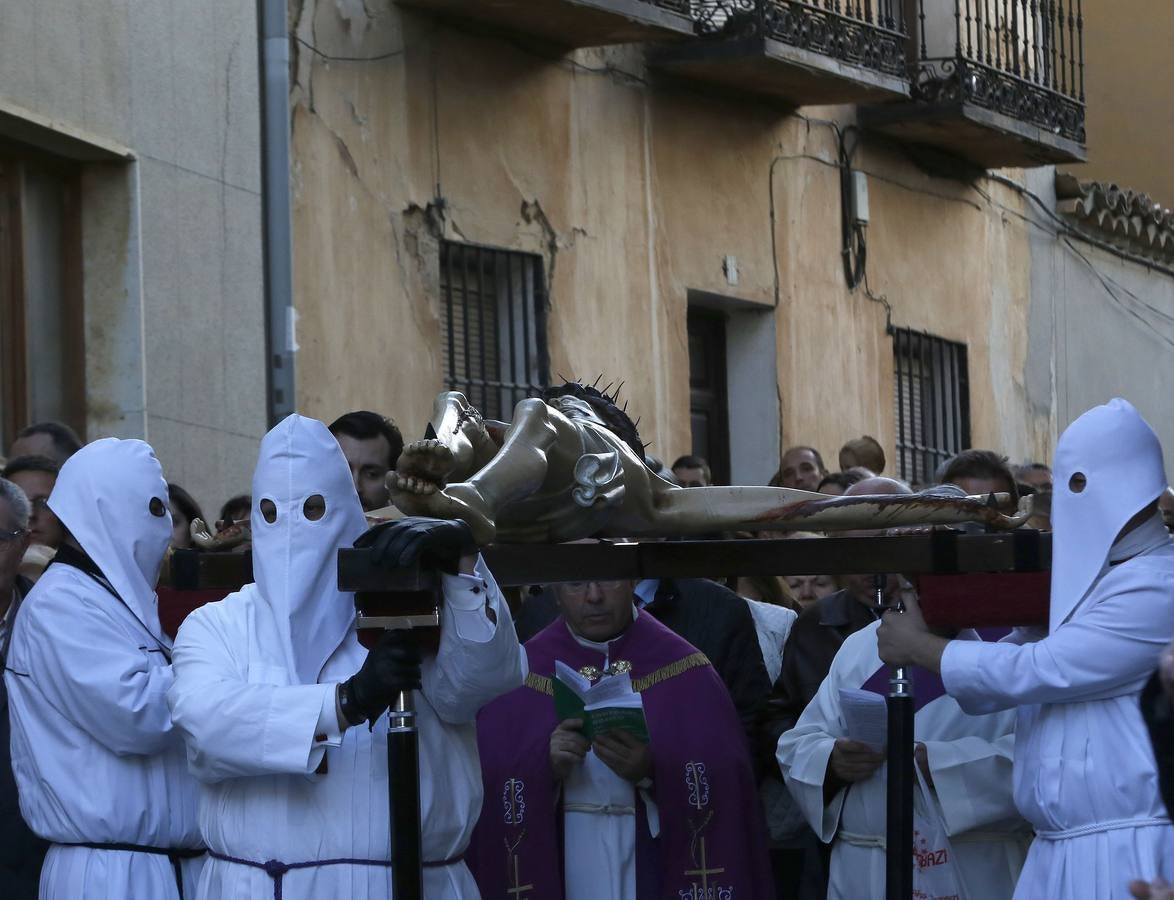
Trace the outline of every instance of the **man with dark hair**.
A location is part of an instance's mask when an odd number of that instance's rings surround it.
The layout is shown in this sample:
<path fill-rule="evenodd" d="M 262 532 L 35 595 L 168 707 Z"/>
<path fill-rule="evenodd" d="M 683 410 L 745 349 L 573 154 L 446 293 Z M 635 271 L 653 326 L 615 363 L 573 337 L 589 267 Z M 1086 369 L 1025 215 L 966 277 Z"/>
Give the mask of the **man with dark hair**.
<path fill-rule="evenodd" d="M 30 425 L 21 431 L 10 447 L 8 455 L 10 459 L 22 456 L 46 456 L 61 464 L 81 448 L 82 442 L 76 433 L 67 425 L 54 421 L 47 421 Z"/>
<path fill-rule="evenodd" d="M 833 495 L 842 495 L 853 485 L 868 477 L 861 470 L 857 470 L 829 473 L 822 478 L 818 486 L 818 493 Z"/>
<path fill-rule="evenodd" d="M 31 543 L 53 548 L 58 547 L 64 538 L 64 532 L 60 522 L 48 507 L 47 502 L 56 482 L 60 466 L 54 459 L 44 456 L 22 456 L 10 460 L 0 474 L 17 485 L 22 490 L 32 506 L 32 517 L 29 531 Z"/>
<path fill-rule="evenodd" d="M 672 465 L 672 473 L 681 487 L 705 487 L 713 484 L 710 467 L 704 458 L 696 455 L 686 455 L 678 458 Z"/>
<path fill-rule="evenodd" d="M 252 498 L 250 494 L 242 494 L 233 497 L 226 501 L 221 510 L 216 526 L 218 532 L 238 522 L 249 523 L 250 517 Z"/>
<path fill-rule="evenodd" d="M 779 469 L 769 483 L 772 486 L 779 486 L 816 492 L 822 478 L 828 474 L 820 453 L 813 447 L 800 445 L 787 449 L 782 456 Z"/>
<path fill-rule="evenodd" d="M 1008 465 L 1007 458 L 991 450 L 969 449 L 954 456 L 947 465 L 941 480 L 943 484 L 952 484 L 962 489 L 967 495 L 977 495 L 993 493 L 1009 493 L 1017 504 L 1019 498 L 1016 480 Z"/>
<path fill-rule="evenodd" d="M 388 473 L 396 464 L 404 445 L 401 433 L 392 420 L 371 411 L 355 411 L 343 415 L 329 425 L 329 430 L 335 437 L 344 453 L 364 511 L 379 509 L 388 505 L 389 497 L 385 481 Z"/>
<path fill-rule="evenodd" d="M 16 784 L 12 773 L 10 753 L 10 732 L 7 692 L 0 678 L 0 879 L 9 900 L 33 900 L 37 897 L 41 865 L 48 845 L 28 828 L 20 812 Z M 13 626 L 21 603 L 32 587 L 32 582 L 17 573 L 28 542 L 31 507 L 20 488 L 10 481 L 0 479 L 0 670 L 5 664 Z"/>

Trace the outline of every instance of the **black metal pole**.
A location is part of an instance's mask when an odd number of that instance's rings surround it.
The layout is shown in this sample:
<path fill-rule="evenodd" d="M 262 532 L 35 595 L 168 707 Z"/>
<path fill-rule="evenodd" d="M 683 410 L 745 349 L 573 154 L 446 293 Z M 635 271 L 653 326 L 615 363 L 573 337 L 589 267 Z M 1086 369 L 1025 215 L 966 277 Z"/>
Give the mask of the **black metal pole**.
<path fill-rule="evenodd" d="M 913 848 L 914 724 L 914 712 L 911 674 L 906 666 L 897 666 L 890 669 L 890 686 L 887 704 L 888 737 L 887 760 L 886 875 L 886 900 L 912 900 Z M 884 607 L 884 578 L 878 575 L 876 584 L 877 606 Z M 888 609 L 904 612 L 903 604 L 898 600 Z"/>
<path fill-rule="evenodd" d="M 421 833 L 419 754 L 417 722 L 412 691 L 403 691 L 389 712 L 390 727 L 387 736 L 388 786 L 391 844 L 393 900 L 423 900 Z"/>

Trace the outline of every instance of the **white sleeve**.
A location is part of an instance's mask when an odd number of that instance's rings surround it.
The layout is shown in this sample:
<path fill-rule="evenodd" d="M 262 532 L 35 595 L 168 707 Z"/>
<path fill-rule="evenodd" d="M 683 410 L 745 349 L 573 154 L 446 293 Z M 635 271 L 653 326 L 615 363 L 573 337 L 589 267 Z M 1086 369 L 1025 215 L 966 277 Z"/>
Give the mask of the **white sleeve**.
<path fill-rule="evenodd" d="M 924 741 L 929 765 L 948 834 L 951 836 L 1019 816 L 1013 798 L 1014 713 L 999 713 L 1003 734 L 993 738 L 973 736 L 947 741 Z"/>
<path fill-rule="evenodd" d="M 837 666 L 834 660 L 831 670 L 793 728 L 781 735 L 777 747 L 776 757 L 789 792 L 804 817 L 823 842 L 830 843 L 836 834 L 847 791 L 846 787 L 841 789 L 828 805 L 824 804 L 824 786 L 828 765 L 835 740 L 846 735 L 847 729 L 841 713 Z"/>
<path fill-rule="evenodd" d="M 51 707 L 113 753 L 120 756 L 157 754 L 177 740 L 165 696 L 174 679 L 171 666 L 161 665 L 161 652 L 140 644 L 108 612 L 76 592 L 64 588 L 51 600 L 46 596 L 22 609 L 14 634 L 10 665 L 14 665 L 14 675 L 29 677 Z M 29 671 L 16 671 L 15 659 L 19 655 Z M 58 622 L 48 621 L 59 615 Z"/>
<path fill-rule="evenodd" d="M 451 725 L 472 722 L 481 708 L 495 698 L 521 685 L 523 678 L 522 655 L 509 610 L 493 577 L 482 559 L 478 558 L 473 576 L 445 576 L 443 580 L 444 599 L 440 645 L 436 659 L 426 659 L 422 671 L 423 692 L 439 717 Z"/>
<path fill-rule="evenodd" d="M 1132 586 L 1097 601 L 1040 641 L 1022 644 L 951 641 L 942 656 L 941 675 L 947 690 L 968 713 L 989 712 L 1025 704 L 1090 702 L 1140 690 L 1157 665 L 1159 654 L 1174 632 L 1174 577 Z"/>
<path fill-rule="evenodd" d="M 336 684 L 281 686 L 247 682 L 210 615 L 217 603 L 189 615 L 179 630 L 173 653 L 175 678 L 167 697 L 176 724 L 185 735 L 190 769 L 199 780 L 214 782 L 233 777 L 266 774 L 311 774 L 320 765 L 326 746 L 338 746 L 342 736 L 334 711 Z"/>

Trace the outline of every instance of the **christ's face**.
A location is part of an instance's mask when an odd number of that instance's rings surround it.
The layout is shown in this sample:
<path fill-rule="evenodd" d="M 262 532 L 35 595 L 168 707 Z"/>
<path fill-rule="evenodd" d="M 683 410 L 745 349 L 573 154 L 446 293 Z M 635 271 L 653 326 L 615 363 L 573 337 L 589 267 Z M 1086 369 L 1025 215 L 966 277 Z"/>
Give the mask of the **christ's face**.
<path fill-rule="evenodd" d="M 558 606 L 573 633 L 590 641 L 601 642 L 612 640 L 624 631 L 632 621 L 634 581 L 629 580 L 614 581 L 568 582 L 559 585 L 557 589 Z"/>
<path fill-rule="evenodd" d="M 551 404 L 569 418 L 589 421 L 607 429 L 607 424 L 596 412 L 590 403 L 570 395 L 564 395 L 554 399 Z"/>

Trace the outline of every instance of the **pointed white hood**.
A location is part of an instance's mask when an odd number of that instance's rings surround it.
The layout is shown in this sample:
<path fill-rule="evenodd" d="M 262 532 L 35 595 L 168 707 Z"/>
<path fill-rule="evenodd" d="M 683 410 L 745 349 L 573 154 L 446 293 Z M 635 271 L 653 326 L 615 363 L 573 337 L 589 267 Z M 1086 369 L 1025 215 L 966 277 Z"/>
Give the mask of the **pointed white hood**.
<path fill-rule="evenodd" d="M 1160 443 L 1152 428 L 1129 402 L 1119 398 L 1085 412 L 1063 432 L 1058 442 L 1055 456 L 1052 518 L 1054 534 L 1050 618 L 1052 631 L 1072 616 L 1108 562 L 1110 550 L 1117 535 L 1130 519 L 1165 491 L 1166 480 Z"/>
<path fill-rule="evenodd" d="M 47 504 L 90 558 L 98 566 L 124 603 L 161 644 L 170 648 L 171 643 L 160 627 L 155 589 L 172 530 L 167 488 L 161 468 L 152 448 L 142 441 L 108 438 L 92 442 L 70 457 L 61 469 Z"/>
<path fill-rule="evenodd" d="M 270 431 L 263 439 L 252 486 L 252 549 L 254 578 L 262 601 L 271 608 L 292 683 L 315 684 L 324 665 L 343 640 L 355 615 L 353 594 L 337 590 L 337 549 L 347 547 L 368 528 L 345 458 L 336 440 L 323 423 L 293 414 Z M 325 512 L 319 520 L 308 519 L 304 512 L 305 501 L 318 494 L 325 500 Z M 265 500 L 273 502 L 277 517 L 269 523 L 261 511 Z"/>

